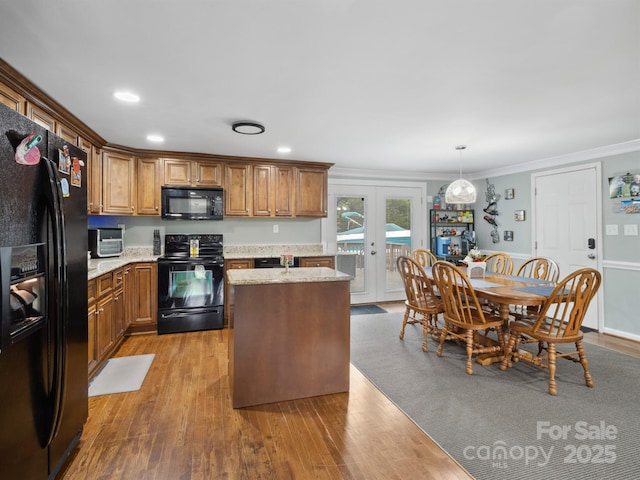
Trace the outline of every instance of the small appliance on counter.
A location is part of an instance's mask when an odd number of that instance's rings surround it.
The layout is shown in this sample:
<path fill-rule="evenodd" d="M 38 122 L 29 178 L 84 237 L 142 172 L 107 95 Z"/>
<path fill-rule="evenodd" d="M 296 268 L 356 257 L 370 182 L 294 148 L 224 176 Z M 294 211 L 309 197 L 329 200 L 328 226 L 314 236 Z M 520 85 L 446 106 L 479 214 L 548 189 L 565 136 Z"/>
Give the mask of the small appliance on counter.
<path fill-rule="evenodd" d="M 124 247 L 124 235 L 121 228 L 98 228 L 96 229 L 89 229 L 88 242 L 89 240 L 89 248 L 92 258 L 117 257 L 123 253 Z"/>

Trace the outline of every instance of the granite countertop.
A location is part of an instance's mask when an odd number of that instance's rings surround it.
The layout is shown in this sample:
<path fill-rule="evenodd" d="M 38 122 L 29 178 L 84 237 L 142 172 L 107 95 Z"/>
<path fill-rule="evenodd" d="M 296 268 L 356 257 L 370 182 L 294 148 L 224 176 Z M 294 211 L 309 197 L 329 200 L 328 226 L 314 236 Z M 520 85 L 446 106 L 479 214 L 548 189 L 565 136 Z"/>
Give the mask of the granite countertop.
<path fill-rule="evenodd" d="M 142 262 L 154 262 L 160 257 L 152 254 L 152 249 L 138 248 L 133 248 L 131 249 L 126 249 L 124 253 L 119 257 L 109 257 L 93 259 L 88 260 L 88 280 L 96 278 L 104 274 L 111 272 L 131 263 Z"/>
<path fill-rule="evenodd" d="M 222 248 L 225 259 L 240 259 L 262 257 L 279 257 L 283 254 L 290 254 L 298 257 L 302 256 L 307 257 L 330 255 L 323 248 L 322 244 L 304 244 L 300 245 L 226 245 Z"/>
<path fill-rule="evenodd" d="M 300 268 L 291 268 L 287 271 L 285 268 L 265 269 L 233 269 L 227 271 L 227 277 L 231 285 L 247 285 L 270 284 L 328 282 L 335 281 L 349 281 L 353 278 L 349 275 L 333 269 L 325 267 L 304 267 Z"/>

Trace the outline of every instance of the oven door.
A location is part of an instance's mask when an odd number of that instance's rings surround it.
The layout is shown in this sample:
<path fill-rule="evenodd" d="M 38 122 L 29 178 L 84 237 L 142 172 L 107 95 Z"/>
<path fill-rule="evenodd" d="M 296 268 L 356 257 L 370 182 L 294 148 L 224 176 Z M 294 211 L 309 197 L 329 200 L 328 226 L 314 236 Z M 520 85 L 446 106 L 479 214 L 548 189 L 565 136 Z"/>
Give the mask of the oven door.
<path fill-rule="evenodd" d="M 223 328 L 224 263 L 222 259 L 195 259 L 158 259 L 158 334 Z"/>

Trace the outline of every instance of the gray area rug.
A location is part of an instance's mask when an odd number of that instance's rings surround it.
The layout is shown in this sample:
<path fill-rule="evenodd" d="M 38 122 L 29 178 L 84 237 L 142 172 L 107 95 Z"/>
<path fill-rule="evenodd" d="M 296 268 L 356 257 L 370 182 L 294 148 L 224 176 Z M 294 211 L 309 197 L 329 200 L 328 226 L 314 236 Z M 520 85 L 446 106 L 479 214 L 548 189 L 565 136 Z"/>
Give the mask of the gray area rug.
<path fill-rule="evenodd" d="M 403 314 L 394 314 L 351 317 L 351 362 L 426 433 L 478 480 L 545 479 L 640 479 L 640 416 L 638 406 L 640 395 L 640 359 L 585 343 L 595 388 L 585 387 L 581 365 L 560 359 L 556 373 L 558 396 L 547 394 L 548 372 L 523 362 L 516 363 L 505 372 L 500 371 L 497 364 L 484 367 L 474 363 L 474 375 L 465 374 L 465 348 L 448 341 L 440 358 L 435 353 L 438 344 L 430 339 L 428 353 L 421 350 L 422 328 L 408 324 L 403 341 L 398 338 Z"/>
<path fill-rule="evenodd" d="M 358 315 L 377 314 L 388 313 L 387 311 L 376 305 L 355 305 L 350 307 L 351 315 Z"/>
<path fill-rule="evenodd" d="M 92 380 L 89 385 L 89 397 L 111 394 L 135 391 L 140 389 L 155 356 L 155 354 L 148 354 L 144 355 L 139 355 L 122 357 L 110 358 Z"/>

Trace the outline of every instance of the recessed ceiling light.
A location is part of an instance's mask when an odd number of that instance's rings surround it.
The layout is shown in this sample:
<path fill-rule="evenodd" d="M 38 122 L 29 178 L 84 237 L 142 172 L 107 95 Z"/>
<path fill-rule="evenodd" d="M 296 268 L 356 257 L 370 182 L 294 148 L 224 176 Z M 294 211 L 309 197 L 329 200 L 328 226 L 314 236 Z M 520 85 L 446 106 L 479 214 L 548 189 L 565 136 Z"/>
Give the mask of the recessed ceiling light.
<path fill-rule="evenodd" d="M 160 143 L 164 142 L 164 137 L 160 135 L 156 134 L 148 134 L 146 138 L 148 141 L 156 143 Z"/>
<path fill-rule="evenodd" d="M 231 126 L 234 132 L 246 135 L 257 135 L 262 133 L 265 131 L 265 127 L 263 125 L 253 122 L 236 122 Z"/>
<path fill-rule="evenodd" d="M 282 154 L 286 154 L 291 153 L 291 148 L 287 146 L 281 146 L 277 148 L 277 152 Z"/>
<path fill-rule="evenodd" d="M 131 92 L 127 91 L 116 91 L 113 96 L 119 100 L 129 103 L 137 103 L 140 101 L 140 97 L 137 95 Z"/>

